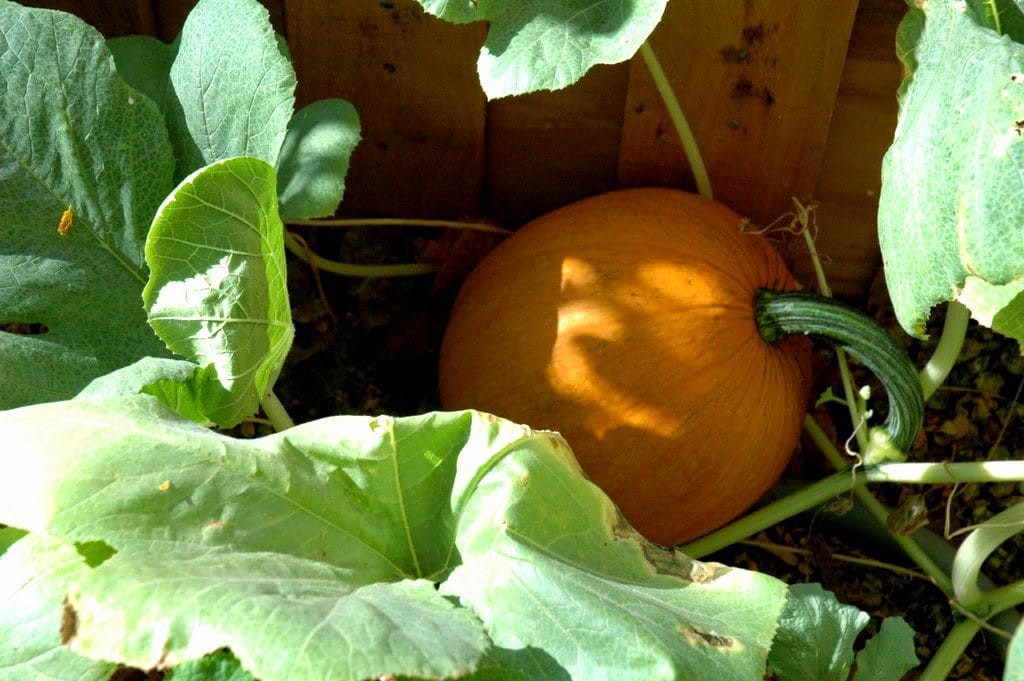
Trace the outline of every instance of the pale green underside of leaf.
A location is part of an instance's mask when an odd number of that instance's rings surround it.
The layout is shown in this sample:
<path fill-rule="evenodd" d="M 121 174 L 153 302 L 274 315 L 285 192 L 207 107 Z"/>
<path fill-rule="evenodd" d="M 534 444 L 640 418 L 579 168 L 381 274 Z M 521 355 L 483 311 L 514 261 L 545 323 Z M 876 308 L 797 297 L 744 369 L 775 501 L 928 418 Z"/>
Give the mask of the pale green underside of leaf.
<path fill-rule="evenodd" d="M 853 681 L 899 681 L 909 671 L 919 665 L 914 638 L 914 631 L 901 617 L 887 617 L 882 622 L 879 632 L 866 642 L 865 646 L 857 655 L 857 669 Z"/>
<path fill-rule="evenodd" d="M 200 367 L 192 361 L 147 357 L 119 370 L 95 379 L 77 395 L 75 399 L 98 399 L 121 396 L 126 397 L 137 395 L 141 393 L 154 396 L 177 414 L 197 422 L 207 424 L 215 422 L 208 412 L 209 407 L 218 405 L 223 389 L 216 375 L 216 368 L 211 365 Z"/>
<path fill-rule="evenodd" d="M 67 584 L 89 572 L 85 562 L 73 547 L 37 536 L 31 535 L 18 542 L 0 558 L 0 642 L 0 681 L 48 680 L 57 681 L 104 681 L 110 677 L 114 664 L 85 659 L 62 646 L 60 633 L 64 598 Z"/>
<path fill-rule="evenodd" d="M 1001 286 L 994 286 L 977 277 L 968 276 L 957 299 L 971 310 L 974 317 L 980 323 L 1004 335 L 1018 339 L 1024 339 L 1024 278 Z"/>
<path fill-rule="evenodd" d="M 139 295 L 148 273 L 142 256 L 145 234 L 155 210 L 171 187 L 173 160 L 165 129 L 153 103 L 119 79 L 101 35 L 71 15 L 0 2 L 0 195 L 0 323 L 41 323 L 49 329 L 44 335 L 28 336 L 0 332 L 0 408 L 68 398 L 94 378 L 147 355 L 164 354 L 160 344 L 146 325 Z M 67 236 L 59 236 L 57 226 L 69 206 L 74 216 Z"/>
<path fill-rule="evenodd" d="M 626 526 L 607 497 L 583 477 L 561 438 L 470 411 L 403 418 L 332 417 L 256 440 L 234 440 L 177 417 L 148 395 L 43 405 L 0 413 L 6 446 L 0 453 L 0 521 L 74 542 L 104 541 L 119 552 L 68 587 L 80 624 L 71 645 L 80 652 L 142 665 L 194 657 L 228 645 L 247 669 L 266 681 L 283 678 L 279 660 L 292 660 L 287 679 L 360 678 L 355 671 L 429 676 L 475 669 L 488 643 L 483 627 L 501 647 L 483 658 L 482 679 L 551 679 L 552 659 L 575 679 L 673 679 L 711 672 L 713 678 L 760 680 L 784 597 L 785 585 L 771 577 L 693 561 L 647 543 Z M 455 607 L 440 594 L 456 596 L 466 607 Z M 334 613 L 344 613 L 344 626 L 335 626 Z M 495 669 L 504 658 L 514 669 Z"/>
<path fill-rule="evenodd" d="M 208 390 L 201 411 L 221 426 L 232 426 L 254 413 L 282 367 L 293 336 L 287 286 L 282 224 L 278 214 L 275 170 L 263 160 L 251 158 L 237 158 L 216 162 L 193 173 L 165 200 L 152 224 L 146 246 L 146 259 L 152 274 L 142 294 L 150 324 L 170 350 L 201 366 L 213 365 L 221 391 Z"/>
<path fill-rule="evenodd" d="M 934 305 L 961 297 L 979 320 L 997 320 L 1002 331 L 1022 340 L 1018 303 L 1009 308 L 999 307 L 1016 298 L 1017 290 L 997 290 L 1024 276 L 1024 241 L 1020 237 L 1024 206 L 1019 199 L 1024 187 L 1024 141 L 1020 122 L 1024 120 L 1024 47 L 992 29 L 992 15 L 974 12 L 980 3 L 932 2 L 909 12 L 899 32 L 897 50 L 911 72 L 901 89 L 899 120 L 895 140 L 885 158 L 879 212 L 879 234 L 888 285 L 898 319 L 907 331 L 920 336 Z M 1022 19 L 1017 14 L 1003 13 L 1004 29 L 1017 32 Z M 977 279 L 973 293 L 960 294 L 969 276 Z M 980 283 L 988 290 L 979 296 Z"/>
<path fill-rule="evenodd" d="M 661 19 L 668 0 L 524 0 L 515 3 L 501 0 L 418 0 L 427 12 L 458 24 L 481 20 L 489 22 L 489 30 L 478 61 L 478 71 L 482 87 L 489 99 L 535 91 L 565 88 L 577 81 L 596 64 L 613 64 L 628 60 L 634 55 Z"/>
<path fill-rule="evenodd" d="M 824 590 L 817 584 L 797 584 L 790 587 L 768 663 L 782 681 L 847 681 L 854 659 L 853 645 L 857 636 L 869 621 L 869 616 L 855 607 L 839 603 L 832 593 Z"/>

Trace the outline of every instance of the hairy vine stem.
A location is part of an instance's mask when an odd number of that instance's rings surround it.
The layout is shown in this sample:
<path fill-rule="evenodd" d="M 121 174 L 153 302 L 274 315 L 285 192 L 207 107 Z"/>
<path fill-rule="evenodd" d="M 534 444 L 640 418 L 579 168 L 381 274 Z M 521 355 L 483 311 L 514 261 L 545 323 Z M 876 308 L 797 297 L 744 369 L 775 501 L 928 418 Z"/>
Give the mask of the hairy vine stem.
<path fill-rule="evenodd" d="M 640 47 L 639 52 L 665 105 L 671 120 L 678 134 L 686 157 L 694 177 L 698 192 L 702 197 L 713 199 L 712 189 L 707 170 L 694 135 L 675 94 L 659 61 L 649 43 L 645 41 Z"/>
<path fill-rule="evenodd" d="M 339 262 L 325 258 L 310 249 L 304 239 L 291 232 L 285 232 L 284 237 L 285 246 L 296 255 L 305 260 L 311 265 L 321 270 L 345 276 L 362 277 L 390 277 L 413 276 L 433 273 L 437 269 L 430 264 L 417 263 L 386 265 L 374 265 L 347 263 Z"/>

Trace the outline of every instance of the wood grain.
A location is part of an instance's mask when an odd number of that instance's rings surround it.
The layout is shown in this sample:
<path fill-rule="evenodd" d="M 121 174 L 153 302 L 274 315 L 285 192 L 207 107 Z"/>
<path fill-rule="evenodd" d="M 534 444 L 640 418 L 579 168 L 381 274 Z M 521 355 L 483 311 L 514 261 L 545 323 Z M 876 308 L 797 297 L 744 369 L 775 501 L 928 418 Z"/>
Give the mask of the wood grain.
<path fill-rule="evenodd" d="M 580 81 L 570 88 L 552 92 L 543 92 L 492 101 L 488 107 L 487 130 L 487 207 L 489 215 L 509 226 L 517 226 L 540 214 L 583 197 L 611 190 L 618 185 L 617 171 L 623 113 L 628 77 L 628 64 L 595 67 Z"/>
<path fill-rule="evenodd" d="M 164 40 L 169 42 L 174 40 L 180 32 L 182 26 L 188 14 L 196 4 L 198 0 L 152 0 L 160 37 Z M 284 8 L 284 0 L 259 0 L 269 11 L 271 22 L 276 30 L 280 33 L 285 33 Z"/>
<path fill-rule="evenodd" d="M 483 176 L 485 99 L 475 72 L 476 59 L 486 31 L 484 24 L 456 26 L 426 15 L 414 0 L 346 0 L 342 2 L 322 2 L 318 0 L 286 0 L 285 17 L 299 85 L 297 93 L 300 105 L 323 97 L 340 97 L 353 103 L 361 116 L 363 137 L 352 158 L 343 210 L 350 214 L 455 218 L 480 213 Z"/>
<path fill-rule="evenodd" d="M 822 164 L 814 190 L 819 226 L 817 249 L 822 254 L 830 283 L 837 295 L 856 300 L 864 298 L 881 265 L 877 237 L 877 211 L 882 159 L 892 141 L 897 119 L 896 91 L 902 79 L 902 66 L 896 58 L 894 49 L 896 29 L 907 9 L 903 0 L 862 0 L 857 15 Z M 814 279 L 807 259 L 796 260 L 796 275 L 806 281 Z"/>
<path fill-rule="evenodd" d="M 694 0 L 672 3 L 650 40 L 693 128 L 708 167 L 716 198 L 763 225 L 792 208 L 791 197 L 809 198 L 815 187 L 857 4 L 856 0 L 836 0 L 826 3 L 795 3 L 790 0 Z M 694 186 L 675 132 L 643 62 L 634 58 L 625 112 L 619 172 L 623 185 Z"/>
<path fill-rule="evenodd" d="M 156 35 L 156 27 L 151 0 L 24 0 L 19 3 L 28 6 L 59 10 L 74 14 L 97 29 L 106 37 L 140 34 Z"/>

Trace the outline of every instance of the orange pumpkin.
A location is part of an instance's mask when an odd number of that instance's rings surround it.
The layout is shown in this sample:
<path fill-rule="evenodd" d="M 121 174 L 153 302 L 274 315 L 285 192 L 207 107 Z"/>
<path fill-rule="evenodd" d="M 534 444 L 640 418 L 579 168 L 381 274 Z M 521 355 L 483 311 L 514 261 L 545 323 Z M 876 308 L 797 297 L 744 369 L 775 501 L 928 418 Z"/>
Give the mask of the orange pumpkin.
<path fill-rule="evenodd" d="M 558 430 L 570 443 L 585 473 L 615 501 L 629 521 L 647 537 L 666 546 L 690 539 L 723 525 L 750 507 L 776 482 L 796 447 L 809 397 L 810 353 L 808 340 L 800 335 L 771 344 L 762 339 L 755 315 L 755 299 L 760 289 L 791 290 L 797 287 L 784 262 L 763 236 L 742 232 L 740 216 L 720 204 L 688 193 L 667 189 L 631 189 L 595 196 L 531 221 L 487 256 L 467 279 L 455 303 L 442 345 L 439 376 L 442 405 L 447 409 L 475 408 L 539 428 Z"/>

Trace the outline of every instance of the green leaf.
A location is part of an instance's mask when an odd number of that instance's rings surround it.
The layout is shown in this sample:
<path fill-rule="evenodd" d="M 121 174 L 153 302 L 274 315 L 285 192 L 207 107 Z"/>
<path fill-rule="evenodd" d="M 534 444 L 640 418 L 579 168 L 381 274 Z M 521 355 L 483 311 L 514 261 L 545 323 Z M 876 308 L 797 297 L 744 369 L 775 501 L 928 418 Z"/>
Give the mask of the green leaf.
<path fill-rule="evenodd" d="M 152 395 L 178 414 L 197 422 L 206 424 L 214 422 L 207 410 L 210 405 L 216 406 L 223 391 L 212 364 L 202 368 L 190 361 L 146 357 L 133 364 L 94 380 L 77 395 L 75 399 L 95 399 L 142 394 Z"/>
<path fill-rule="evenodd" d="M 148 275 L 142 252 L 146 231 L 159 204 L 171 187 L 173 160 L 164 125 L 155 105 L 120 79 L 101 35 L 70 14 L 23 7 L 0 0 L 0 195 L 0 324 L 35 323 L 45 325 L 47 332 L 40 335 L 18 335 L 0 331 L 0 408 L 71 397 L 92 379 L 148 355 L 164 354 L 160 344 L 146 324 L 139 296 Z M 73 217 L 66 237 L 58 234 L 58 225 L 69 206 Z"/>
<path fill-rule="evenodd" d="M 907 332 L 921 336 L 933 305 L 960 298 L 980 321 L 1005 334 L 1024 340 L 1024 326 L 1020 321 L 1024 306 L 1018 297 L 1024 272 L 1024 242 L 1018 237 L 1024 209 L 1017 198 L 1024 189 L 1024 47 L 1013 39 L 1022 37 L 1020 10 L 1005 2 L 930 2 L 910 10 L 898 33 L 897 50 L 907 69 L 900 95 L 900 114 L 894 142 L 885 157 L 879 212 L 879 233 L 889 290 L 898 319 Z M 1000 8 L 1002 35 L 994 29 L 992 7 Z"/>
<path fill-rule="evenodd" d="M 785 594 L 784 584 L 768 576 L 694 561 L 646 542 L 626 525 L 609 500 L 583 476 L 562 438 L 475 412 L 437 413 L 405 418 L 336 417 L 319 420 L 259 439 L 236 441 L 173 415 L 155 398 L 145 396 L 73 401 L 0 412 L 6 448 L 0 449 L 0 521 L 76 543 L 103 541 L 118 552 L 70 587 L 78 628 L 71 644 L 78 651 L 140 666 L 194 659 L 226 645 L 260 679 L 352 678 L 389 673 L 428 676 L 470 672 L 480 664 L 481 679 L 556 679 L 568 672 L 573 678 L 674 679 L 705 673 L 714 678 L 760 680 Z M 488 655 L 483 626 L 501 648 Z M 464 607 L 453 606 L 447 595 L 456 595 Z M 275 667 L 290 658 L 301 666 Z"/>
<path fill-rule="evenodd" d="M 1017 42 L 1024 40 L 1024 10 L 1017 4 L 1016 0 L 966 0 L 976 16 L 979 24 L 999 33 L 1009 35 Z"/>
<path fill-rule="evenodd" d="M 283 219 L 308 219 L 332 215 L 337 209 L 343 197 L 350 157 L 360 138 L 360 121 L 355 108 L 347 102 L 337 99 L 325 99 L 313 103 L 298 111 L 291 120 L 281 153 L 278 172 L 280 210 Z"/>
<path fill-rule="evenodd" d="M 862 650 L 856 655 L 857 669 L 853 681 L 899 681 L 910 670 L 918 666 L 919 662 L 915 651 L 914 630 L 900 617 L 887 617 L 882 622 L 880 631 L 867 642 Z"/>
<path fill-rule="evenodd" d="M 782 681 L 847 681 L 854 660 L 853 645 L 857 636 L 871 618 L 855 607 L 839 603 L 831 592 L 826 592 L 819 584 L 797 584 L 790 587 L 768 663 Z"/>
<path fill-rule="evenodd" d="M 476 671 L 465 678 L 465 681 L 570 681 L 571 677 L 551 656 L 539 649 L 526 647 L 514 650 L 493 646 L 481 660 Z"/>
<path fill-rule="evenodd" d="M 432 582 L 411 579 L 358 586 L 349 571 L 312 560 L 287 555 L 190 547 L 164 542 L 129 542 L 115 557 L 77 582 L 68 598 L 77 618 L 77 631 L 67 645 L 90 656 L 117 659 L 142 668 L 177 664 L 229 646 L 247 669 L 260 679 L 370 679 L 397 673 L 434 679 L 458 675 L 472 668 L 489 644 L 478 621 L 465 609 L 458 608 L 438 594 Z"/>
<path fill-rule="evenodd" d="M 244 156 L 259 158 L 275 166 L 294 110 L 295 75 L 288 57 L 272 28 L 267 10 L 256 0 L 200 0 L 189 14 L 183 26 L 170 76 L 175 98 L 168 116 L 168 123 L 178 158 L 177 177 L 181 178 L 205 165 L 228 158 Z"/>
<path fill-rule="evenodd" d="M 661 19 L 668 0 L 524 0 L 512 3 L 505 0 L 417 0 L 427 12 L 456 23 L 489 21 L 489 30 L 478 61 L 478 71 L 482 87 L 489 99 L 541 90 L 560 89 L 575 83 L 594 65 L 624 62 L 634 55 Z"/>
<path fill-rule="evenodd" d="M 142 295 L 151 326 L 172 351 L 201 366 L 213 365 L 219 386 L 201 376 L 201 412 L 220 425 L 230 427 L 256 411 L 260 401 L 279 373 L 293 336 L 287 288 L 282 226 L 277 207 L 275 170 L 263 160 L 245 157 L 216 162 L 190 175 L 166 200 L 155 217 L 146 246 L 146 258 L 152 273 Z"/>
<path fill-rule="evenodd" d="M 169 45 L 155 38 L 148 36 L 135 35 L 114 38 L 107 41 L 107 46 L 114 58 L 118 74 L 124 81 L 150 98 L 165 116 L 171 108 L 175 97 L 170 82 L 170 71 L 177 49 L 175 45 Z"/>
<path fill-rule="evenodd" d="M 110 677 L 115 665 L 85 658 L 70 651 L 61 644 L 62 627 L 66 632 L 66 623 L 62 623 L 63 605 L 67 583 L 88 573 L 89 569 L 84 560 L 74 548 L 31 534 L 17 543 L 0 558 L 0 641 L 0 681 L 21 681 L 25 679 L 45 679 L 75 681 L 104 681 Z"/>
<path fill-rule="evenodd" d="M 353 106 L 339 99 L 328 99 L 314 102 L 291 116 L 280 152 L 267 146 L 262 154 L 251 154 L 278 166 L 281 216 L 286 219 L 309 219 L 333 214 L 342 200 L 351 153 L 360 139 L 360 120 Z M 129 36 L 108 41 L 120 74 L 130 84 L 146 94 L 157 103 L 162 113 L 170 119 L 176 142 L 183 155 L 182 176 L 208 162 L 229 157 L 218 155 L 234 151 L 239 156 L 249 146 L 245 139 L 229 140 L 215 136 L 220 145 L 203 155 L 194 141 L 197 134 L 189 126 L 175 87 L 183 89 L 182 99 L 188 103 L 194 91 L 203 92 L 200 104 L 193 101 L 191 107 L 221 111 L 236 105 L 238 100 L 265 99 L 270 94 L 282 100 L 288 93 L 285 89 L 270 90 L 267 82 L 231 79 L 209 88 L 211 78 L 194 71 L 183 73 L 172 85 L 171 70 L 178 54 L 178 43 L 170 45 L 146 36 Z M 215 44 L 225 60 L 230 60 L 239 40 L 268 44 L 262 8 L 244 1 L 236 4 L 236 9 L 250 17 L 251 21 L 243 23 L 229 34 L 218 33 L 216 29 L 204 32 L 204 25 L 194 22 L 187 24 L 188 33 L 205 36 L 207 50 Z M 278 125 L 281 121 L 259 118 L 267 113 L 254 111 L 249 125 L 255 129 Z M 279 49 L 289 63 L 286 43 L 275 35 Z M 288 80 L 285 65 L 280 65 L 277 75 Z M 237 32 L 247 28 L 252 32 L 246 37 Z"/>
<path fill-rule="evenodd" d="M 0 556 L 7 552 L 9 548 L 28 534 L 26 531 L 12 527 L 0 527 Z"/>
<path fill-rule="evenodd" d="M 183 663 L 170 670 L 164 677 L 167 681 L 255 681 L 253 676 L 243 668 L 237 658 L 229 650 L 222 650 L 197 660 L 191 660 Z"/>
<path fill-rule="evenodd" d="M 457 543 L 463 561 L 441 587 L 478 612 L 496 644 L 512 648 L 534 646 L 550 653 L 575 679 L 691 679 L 696 674 L 715 679 L 760 679 L 785 594 L 784 584 L 766 575 L 697 562 L 646 541 L 626 524 L 610 500 L 582 475 L 567 445 L 559 438 L 541 434 L 507 451 L 501 459 L 480 466 L 475 490 L 462 508 Z"/>

